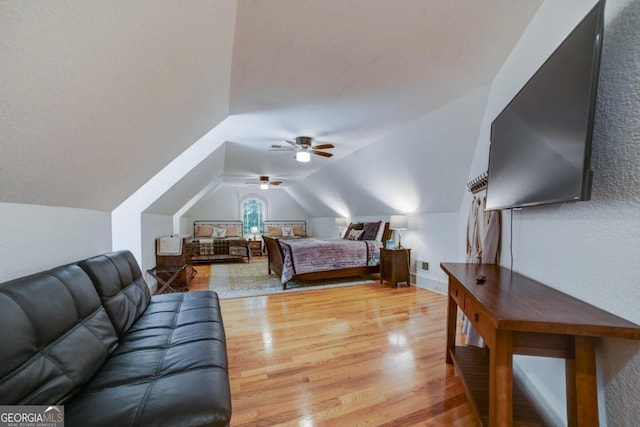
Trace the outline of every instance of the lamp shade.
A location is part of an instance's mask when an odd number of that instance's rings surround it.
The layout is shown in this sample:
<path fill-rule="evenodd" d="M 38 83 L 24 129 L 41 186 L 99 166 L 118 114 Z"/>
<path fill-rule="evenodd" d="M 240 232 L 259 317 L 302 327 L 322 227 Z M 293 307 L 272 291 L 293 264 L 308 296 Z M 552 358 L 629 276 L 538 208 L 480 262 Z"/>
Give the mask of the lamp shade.
<path fill-rule="evenodd" d="M 408 229 L 408 217 L 405 215 L 392 215 L 390 219 L 390 221 L 389 228 L 397 230 Z"/>
<path fill-rule="evenodd" d="M 335 226 L 338 227 L 343 227 L 347 225 L 346 218 L 342 217 L 339 217 L 335 218 Z"/>
<path fill-rule="evenodd" d="M 259 230 L 257 226 L 252 226 L 250 230 L 251 233 L 254 234 L 258 234 L 259 232 Z"/>
<path fill-rule="evenodd" d="M 310 162 L 310 157 L 311 159 L 310 152 L 306 151 L 305 151 L 297 151 L 295 157 L 298 162 Z"/>

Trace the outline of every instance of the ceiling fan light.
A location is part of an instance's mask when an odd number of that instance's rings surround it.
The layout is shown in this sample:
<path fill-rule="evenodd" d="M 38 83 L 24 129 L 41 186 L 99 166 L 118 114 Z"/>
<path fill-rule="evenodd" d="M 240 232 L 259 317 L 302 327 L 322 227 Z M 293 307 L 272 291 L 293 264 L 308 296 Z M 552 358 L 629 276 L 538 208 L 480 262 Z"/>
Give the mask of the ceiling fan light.
<path fill-rule="evenodd" d="M 269 187 L 270 186 L 266 183 L 261 183 L 260 185 L 260 189 L 263 190 L 267 190 Z"/>
<path fill-rule="evenodd" d="M 309 152 L 305 151 L 298 151 L 296 154 L 296 160 L 299 162 L 310 162 L 311 158 L 311 156 Z"/>

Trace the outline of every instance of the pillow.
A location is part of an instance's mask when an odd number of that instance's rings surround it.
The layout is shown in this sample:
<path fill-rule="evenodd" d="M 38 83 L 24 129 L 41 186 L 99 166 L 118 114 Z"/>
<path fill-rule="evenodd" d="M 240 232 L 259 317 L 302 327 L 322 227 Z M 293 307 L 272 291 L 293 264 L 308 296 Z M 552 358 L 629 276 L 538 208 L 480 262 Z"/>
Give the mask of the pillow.
<path fill-rule="evenodd" d="M 282 235 L 284 237 L 295 237 L 292 227 L 281 227 Z"/>
<path fill-rule="evenodd" d="M 282 231 L 280 227 L 270 226 L 268 226 L 268 232 L 269 236 L 274 237 L 282 237 Z"/>
<path fill-rule="evenodd" d="M 363 231 L 362 240 L 375 240 L 377 234 L 381 224 L 381 220 L 377 222 L 368 222 L 363 224 Z"/>
<path fill-rule="evenodd" d="M 375 238 L 376 241 L 382 242 L 383 237 L 386 224 L 386 222 L 383 222 L 381 223 Z"/>
<path fill-rule="evenodd" d="M 293 234 L 296 236 L 305 236 L 304 227 L 301 225 L 294 225 L 293 228 Z"/>
<path fill-rule="evenodd" d="M 348 240 L 361 240 L 361 236 L 362 236 L 364 231 L 362 230 L 356 230 L 354 229 L 350 231 L 346 238 Z"/>
<path fill-rule="evenodd" d="M 354 224 L 355 223 L 350 223 L 342 237 L 346 239 L 349 234 L 351 230 L 361 230 L 363 229 L 363 225 L 362 223 L 358 223 Z"/>
<path fill-rule="evenodd" d="M 214 227 L 212 237 L 217 238 L 225 238 L 226 236 L 226 228 L 222 228 Z"/>
<path fill-rule="evenodd" d="M 211 237 L 213 233 L 213 227 L 209 225 L 197 225 L 196 228 L 196 236 L 194 237 Z"/>
<path fill-rule="evenodd" d="M 238 227 L 234 226 L 230 226 L 226 228 L 226 232 L 225 236 L 228 237 L 239 237 L 238 231 Z"/>

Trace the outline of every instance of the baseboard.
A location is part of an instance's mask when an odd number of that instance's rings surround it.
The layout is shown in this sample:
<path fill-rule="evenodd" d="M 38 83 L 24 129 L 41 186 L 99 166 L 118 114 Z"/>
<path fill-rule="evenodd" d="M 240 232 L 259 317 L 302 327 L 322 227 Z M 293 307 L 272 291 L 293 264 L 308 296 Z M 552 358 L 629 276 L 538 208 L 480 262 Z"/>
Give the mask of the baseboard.
<path fill-rule="evenodd" d="M 427 289 L 443 294 L 448 294 L 448 283 L 445 281 L 441 281 L 419 275 L 416 275 L 414 283 L 419 287 Z"/>

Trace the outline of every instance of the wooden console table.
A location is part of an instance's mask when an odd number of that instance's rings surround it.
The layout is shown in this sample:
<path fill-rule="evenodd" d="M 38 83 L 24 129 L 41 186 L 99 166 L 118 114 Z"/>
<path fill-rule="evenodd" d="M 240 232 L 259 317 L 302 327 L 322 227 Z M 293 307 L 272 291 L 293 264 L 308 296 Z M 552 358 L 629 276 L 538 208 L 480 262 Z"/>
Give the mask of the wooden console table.
<path fill-rule="evenodd" d="M 513 385 L 512 356 L 516 354 L 564 358 L 566 363 L 567 417 L 569 426 L 595 426 L 599 425 L 596 374 L 595 345 L 598 337 L 640 339 L 640 326 L 570 296 L 527 277 L 498 266 L 460 263 L 442 263 L 441 267 L 449 277 L 446 363 L 453 363 L 461 377 L 477 417 L 485 426 L 511 426 L 520 422 L 527 424 L 543 424 L 534 410 L 527 404 L 525 396 Z M 458 307 L 464 312 L 483 339 L 487 348 L 455 346 Z M 486 282 L 477 283 L 476 279 L 480 275 L 486 276 Z"/>

